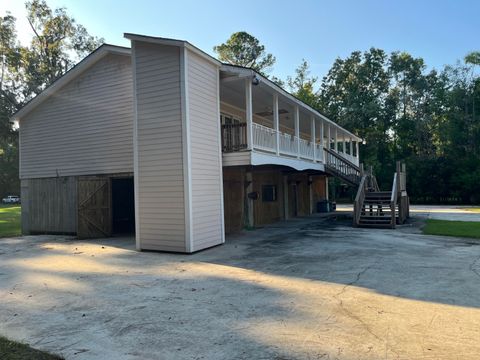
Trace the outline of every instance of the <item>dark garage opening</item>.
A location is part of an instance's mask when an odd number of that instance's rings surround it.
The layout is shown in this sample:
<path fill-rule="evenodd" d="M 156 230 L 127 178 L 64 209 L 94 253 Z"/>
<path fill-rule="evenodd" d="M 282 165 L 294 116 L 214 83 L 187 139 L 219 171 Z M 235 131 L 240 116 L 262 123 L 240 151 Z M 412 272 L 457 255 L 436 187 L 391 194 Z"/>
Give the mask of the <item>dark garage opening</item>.
<path fill-rule="evenodd" d="M 135 215 L 134 192 L 134 183 L 133 178 L 112 178 L 112 233 L 117 235 L 120 234 L 133 234 L 135 231 Z"/>

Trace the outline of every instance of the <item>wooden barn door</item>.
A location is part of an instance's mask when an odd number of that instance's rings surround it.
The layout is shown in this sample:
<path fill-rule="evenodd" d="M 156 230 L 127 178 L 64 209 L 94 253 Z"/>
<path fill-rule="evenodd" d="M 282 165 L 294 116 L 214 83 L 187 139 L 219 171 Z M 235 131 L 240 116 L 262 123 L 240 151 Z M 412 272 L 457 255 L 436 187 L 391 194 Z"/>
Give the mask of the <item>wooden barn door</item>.
<path fill-rule="evenodd" d="M 78 211 L 77 234 L 78 238 L 92 238 L 107 237 L 111 235 L 112 212 L 111 207 L 111 184 L 109 178 L 101 177 L 80 177 L 78 180 L 77 190 L 78 198 Z"/>

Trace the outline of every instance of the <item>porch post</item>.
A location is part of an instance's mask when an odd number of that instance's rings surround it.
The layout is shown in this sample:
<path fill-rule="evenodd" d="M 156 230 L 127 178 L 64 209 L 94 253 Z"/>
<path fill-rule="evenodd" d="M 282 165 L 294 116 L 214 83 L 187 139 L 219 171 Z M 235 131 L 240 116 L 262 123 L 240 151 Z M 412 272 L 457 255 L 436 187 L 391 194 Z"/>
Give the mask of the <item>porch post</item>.
<path fill-rule="evenodd" d="M 315 163 L 316 157 L 316 133 L 315 122 L 315 118 L 313 115 L 311 118 L 311 141 L 313 148 L 313 160 Z"/>
<path fill-rule="evenodd" d="M 359 142 L 357 139 L 356 144 L 356 156 L 358 160 L 359 158 Z"/>
<path fill-rule="evenodd" d="M 334 140 L 335 148 L 335 152 L 339 153 L 338 152 L 338 130 L 336 126 L 335 129 L 335 136 Z"/>
<path fill-rule="evenodd" d="M 279 153 L 279 145 L 280 140 L 279 125 L 279 115 L 278 98 L 278 94 L 275 93 L 273 96 L 273 116 L 274 128 L 276 136 L 276 154 L 278 157 Z"/>
<path fill-rule="evenodd" d="M 252 125 L 253 121 L 252 98 L 252 82 L 250 77 L 245 78 L 245 87 L 246 109 L 246 114 L 247 146 L 247 150 L 252 150 L 253 146 L 253 127 Z"/>
<path fill-rule="evenodd" d="M 343 137 L 343 146 L 342 150 L 345 155 L 347 154 L 347 139 L 345 135 Z"/>
<path fill-rule="evenodd" d="M 353 140 L 351 136 L 350 138 L 350 145 L 349 143 L 350 147 L 350 155 L 353 159 Z"/>
<path fill-rule="evenodd" d="M 324 121 L 322 120 L 320 120 L 320 144 L 323 152 L 324 142 Z"/>
<path fill-rule="evenodd" d="M 283 175 L 283 185 L 284 209 L 284 218 L 286 221 L 289 217 L 289 212 L 288 193 L 288 175 Z"/>
<path fill-rule="evenodd" d="M 320 154 L 317 156 L 322 160 L 320 161 L 325 162 L 324 159 L 324 153 L 325 155 L 324 147 L 324 121 L 322 120 L 320 120 Z"/>
<path fill-rule="evenodd" d="M 327 146 L 328 150 L 331 150 L 331 126 L 332 125 L 328 124 L 328 137 Z"/>
<path fill-rule="evenodd" d="M 295 106 L 294 111 L 294 125 L 295 129 L 296 145 L 296 150 L 297 158 L 301 157 L 300 156 L 300 143 L 299 138 L 300 140 L 299 127 L 299 110 L 298 106 Z"/>

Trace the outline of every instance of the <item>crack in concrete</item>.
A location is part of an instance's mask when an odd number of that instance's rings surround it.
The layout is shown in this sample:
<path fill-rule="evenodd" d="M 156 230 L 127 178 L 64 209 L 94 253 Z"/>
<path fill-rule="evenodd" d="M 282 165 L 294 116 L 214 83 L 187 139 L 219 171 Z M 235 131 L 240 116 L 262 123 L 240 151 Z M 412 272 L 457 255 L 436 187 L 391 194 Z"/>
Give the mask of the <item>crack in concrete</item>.
<path fill-rule="evenodd" d="M 480 277 L 480 269 L 476 268 L 477 263 L 480 261 L 480 256 L 478 256 L 478 257 L 474 259 L 474 261 L 470 264 L 469 269 L 471 271 L 477 276 Z"/>
<path fill-rule="evenodd" d="M 334 295 L 334 298 L 339 302 L 339 306 L 346 315 L 352 319 L 360 323 L 368 333 L 375 337 L 378 340 L 385 343 L 386 348 L 386 352 L 389 350 L 395 354 L 397 358 L 400 358 L 400 354 L 388 346 L 388 341 L 379 336 L 374 332 L 370 328 L 367 323 L 364 322 L 361 318 L 357 316 L 346 308 L 345 307 L 342 300 L 340 298 L 347 290 L 348 288 L 357 284 L 365 273 L 380 262 L 381 259 L 377 259 L 377 260 L 363 268 L 362 270 L 357 273 L 355 279 L 344 286 L 341 291 Z M 386 358 L 388 356 L 386 353 Z"/>

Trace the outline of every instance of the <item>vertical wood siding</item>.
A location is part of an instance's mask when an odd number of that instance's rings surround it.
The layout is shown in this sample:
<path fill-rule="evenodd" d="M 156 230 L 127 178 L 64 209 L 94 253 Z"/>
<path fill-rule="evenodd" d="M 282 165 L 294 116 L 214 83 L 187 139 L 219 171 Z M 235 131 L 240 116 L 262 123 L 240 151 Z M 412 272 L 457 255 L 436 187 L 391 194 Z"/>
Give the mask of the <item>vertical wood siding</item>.
<path fill-rule="evenodd" d="M 220 147 L 221 141 L 219 131 L 220 121 L 218 107 L 218 69 L 215 65 L 188 50 L 187 67 L 187 84 L 189 113 L 191 162 L 190 166 L 191 176 L 191 195 L 192 217 L 191 223 L 193 236 L 193 251 L 195 251 L 222 243 L 224 234 L 223 221 L 222 169 Z"/>
<path fill-rule="evenodd" d="M 74 80 L 61 89 L 20 120 L 20 175 L 21 179 L 63 176 L 128 172 L 133 172 L 133 103 L 131 58 L 127 56 L 108 54 Z"/>
<path fill-rule="evenodd" d="M 25 179 L 21 181 L 22 211 L 22 234 L 48 233 L 76 233 L 77 229 L 77 177 L 60 177 L 55 178 Z"/>
<path fill-rule="evenodd" d="M 180 79 L 180 55 L 178 47 L 158 45 L 135 41 L 132 45 L 134 49 L 134 65 L 136 88 L 136 119 L 135 123 L 137 136 L 136 143 L 138 153 L 136 176 L 137 236 L 140 248 L 147 250 L 177 251 L 182 252 L 186 250 L 185 241 L 185 219 L 182 132 L 181 94 Z"/>

